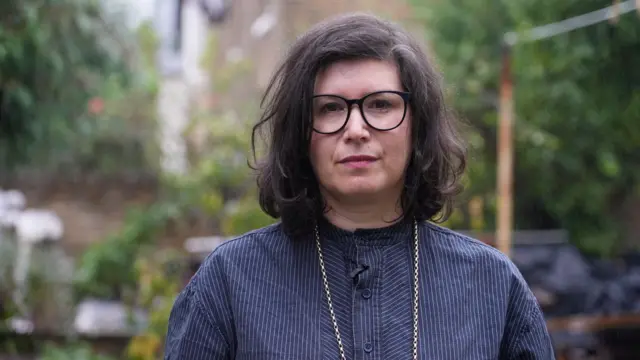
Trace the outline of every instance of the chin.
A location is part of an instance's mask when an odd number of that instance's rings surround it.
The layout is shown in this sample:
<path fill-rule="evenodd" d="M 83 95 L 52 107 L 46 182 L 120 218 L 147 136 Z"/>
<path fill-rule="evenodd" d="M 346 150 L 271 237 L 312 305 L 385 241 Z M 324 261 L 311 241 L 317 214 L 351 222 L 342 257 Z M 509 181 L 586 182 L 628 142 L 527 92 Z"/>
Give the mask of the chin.
<path fill-rule="evenodd" d="M 355 189 L 340 189 L 339 192 L 344 196 L 351 197 L 351 196 L 355 197 L 368 196 L 374 195 L 380 192 L 380 189 L 368 188 L 359 188 Z"/>
<path fill-rule="evenodd" d="M 386 188 L 381 184 L 372 183 L 368 182 L 364 183 L 357 182 L 353 183 L 346 182 L 337 186 L 338 193 L 339 192 L 345 196 L 354 196 L 373 195 L 381 192 Z"/>
<path fill-rule="evenodd" d="M 327 191 L 335 196 L 346 198 L 354 198 L 354 200 L 361 198 L 365 200 L 371 200 L 381 194 L 385 194 L 391 192 L 395 192 L 396 185 L 390 182 L 388 177 L 375 174 L 379 176 L 342 176 L 332 178 L 330 182 L 326 183 L 324 187 Z"/>

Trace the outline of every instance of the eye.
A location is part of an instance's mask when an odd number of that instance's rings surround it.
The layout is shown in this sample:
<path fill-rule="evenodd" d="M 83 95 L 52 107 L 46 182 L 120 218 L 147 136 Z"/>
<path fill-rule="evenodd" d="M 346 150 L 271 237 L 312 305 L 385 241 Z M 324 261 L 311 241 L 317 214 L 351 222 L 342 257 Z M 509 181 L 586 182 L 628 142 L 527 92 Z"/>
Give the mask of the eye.
<path fill-rule="evenodd" d="M 366 111 L 379 114 L 384 114 L 401 109 L 404 100 L 399 94 L 392 92 L 381 92 L 372 94 L 365 98 L 365 103 Z"/>
<path fill-rule="evenodd" d="M 369 103 L 369 107 L 373 109 L 380 110 L 386 110 L 391 108 L 392 106 L 391 102 L 387 100 L 381 99 L 375 99 Z"/>
<path fill-rule="evenodd" d="M 321 107 L 321 111 L 324 112 L 335 112 L 344 110 L 344 105 L 338 102 L 332 102 L 330 103 L 326 103 Z"/>

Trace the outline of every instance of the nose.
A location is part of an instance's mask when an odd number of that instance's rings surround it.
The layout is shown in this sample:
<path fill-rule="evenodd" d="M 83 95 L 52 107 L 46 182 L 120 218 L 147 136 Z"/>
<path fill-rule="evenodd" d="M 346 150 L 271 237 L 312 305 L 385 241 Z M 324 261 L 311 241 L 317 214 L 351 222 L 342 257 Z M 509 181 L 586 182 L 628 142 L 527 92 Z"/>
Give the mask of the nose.
<path fill-rule="evenodd" d="M 355 103 L 352 108 L 346 125 L 344 134 L 347 139 L 360 140 L 367 140 L 370 136 L 370 130 L 362 115 L 358 106 Z"/>

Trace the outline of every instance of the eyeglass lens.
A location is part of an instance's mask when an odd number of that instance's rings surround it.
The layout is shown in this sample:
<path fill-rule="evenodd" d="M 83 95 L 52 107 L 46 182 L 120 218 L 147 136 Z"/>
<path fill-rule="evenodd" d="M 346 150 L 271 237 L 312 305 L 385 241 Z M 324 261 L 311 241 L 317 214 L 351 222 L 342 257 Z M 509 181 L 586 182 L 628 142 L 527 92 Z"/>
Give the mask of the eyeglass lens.
<path fill-rule="evenodd" d="M 404 119 L 406 107 L 405 99 L 400 94 L 393 92 L 378 92 L 366 96 L 359 101 L 360 111 L 368 125 L 378 130 L 389 130 L 398 126 Z M 347 101 L 341 97 L 330 95 L 320 95 L 313 98 L 313 127 L 317 132 L 326 133 L 336 132 L 342 129 L 353 111 L 358 111 L 358 109 L 350 109 Z"/>

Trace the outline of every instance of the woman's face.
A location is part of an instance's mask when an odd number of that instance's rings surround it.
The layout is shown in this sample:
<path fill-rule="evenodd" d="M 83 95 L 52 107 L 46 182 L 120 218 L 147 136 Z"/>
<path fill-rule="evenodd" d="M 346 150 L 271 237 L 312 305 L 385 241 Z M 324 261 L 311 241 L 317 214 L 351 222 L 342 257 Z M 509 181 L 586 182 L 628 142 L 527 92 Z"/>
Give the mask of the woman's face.
<path fill-rule="evenodd" d="M 340 130 L 331 134 L 324 134 L 313 131 L 310 144 L 310 161 L 320 184 L 320 189 L 324 196 L 343 202 L 369 203 L 376 199 L 397 202 L 403 188 L 405 172 L 410 154 L 411 144 L 411 116 L 408 104 L 404 113 L 405 103 L 400 95 L 389 93 L 368 96 L 361 106 L 368 122 L 379 128 L 389 128 L 402 121 L 400 125 L 388 131 L 379 131 L 368 125 L 357 105 L 353 104 L 346 125 Z M 336 62 L 317 74 L 314 95 L 335 95 L 347 99 L 359 99 L 371 93 L 382 91 L 404 91 L 401 83 L 397 66 L 392 62 L 366 59 Z M 339 99 L 324 96 L 314 98 L 312 117 L 314 128 L 329 132 L 339 128 L 348 112 L 346 103 Z"/>

